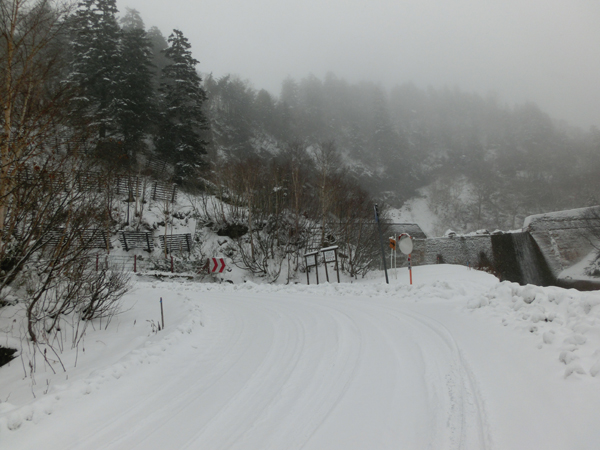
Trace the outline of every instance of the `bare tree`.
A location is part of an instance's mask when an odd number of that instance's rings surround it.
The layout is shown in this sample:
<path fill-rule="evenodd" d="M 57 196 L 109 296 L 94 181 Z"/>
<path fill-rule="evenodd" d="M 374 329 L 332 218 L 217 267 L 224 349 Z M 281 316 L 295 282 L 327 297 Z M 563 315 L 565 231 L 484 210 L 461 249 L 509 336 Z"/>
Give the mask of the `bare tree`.
<path fill-rule="evenodd" d="M 334 141 L 328 141 L 321 144 L 314 145 L 312 148 L 312 155 L 315 162 L 317 190 L 320 208 L 321 238 L 322 246 L 325 242 L 325 237 L 327 225 L 329 220 L 332 207 L 334 203 L 335 195 L 336 182 L 341 169 L 341 164 L 339 152 Z"/>
<path fill-rule="evenodd" d="M 4 232 L 8 206 L 19 178 L 19 171 L 42 152 L 63 121 L 65 108 L 70 97 L 67 86 L 59 81 L 64 64 L 64 49 L 59 49 L 66 32 L 66 18 L 71 10 L 70 4 L 49 0 L 5 0 L 0 3 L 0 62 L 0 102 L 3 112 L 1 120 L 0 141 L 0 232 Z"/>
<path fill-rule="evenodd" d="M 79 318 L 90 319 L 107 314 L 127 288 L 127 276 L 95 270 L 92 249 L 101 229 L 111 218 L 111 189 L 102 189 L 101 183 L 94 181 L 94 168 L 86 153 L 92 128 L 88 126 L 85 132 L 75 130 L 70 126 L 69 105 L 75 93 L 61 79 L 66 64 L 63 46 L 70 4 L 49 0 L 4 0 L 0 5 L 0 96 L 3 112 L 0 133 L 0 296 L 10 287 L 20 290 L 26 310 L 28 338 L 35 344 L 50 343 L 50 335 L 57 330 L 65 315 L 75 312 Z"/>

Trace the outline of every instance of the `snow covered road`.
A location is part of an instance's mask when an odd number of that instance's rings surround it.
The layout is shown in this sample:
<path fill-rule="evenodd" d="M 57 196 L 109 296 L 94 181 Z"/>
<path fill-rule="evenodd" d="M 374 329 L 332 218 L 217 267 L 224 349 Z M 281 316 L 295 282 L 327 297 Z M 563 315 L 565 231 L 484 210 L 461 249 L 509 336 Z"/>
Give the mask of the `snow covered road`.
<path fill-rule="evenodd" d="M 532 448 L 531 441 L 544 445 L 536 448 L 586 448 L 592 432 L 579 441 L 572 434 L 562 435 L 561 411 L 543 411 L 547 403 L 538 397 L 521 412 L 517 406 L 521 397 L 541 384 L 541 391 L 555 382 L 528 378 L 510 382 L 512 393 L 498 387 L 506 377 L 489 366 L 494 360 L 506 363 L 518 342 L 508 339 L 502 350 L 493 339 L 505 331 L 499 323 L 489 336 L 482 335 L 489 324 L 484 320 L 472 326 L 473 313 L 465 307 L 467 299 L 490 288 L 497 281 L 480 272 L 454 285 L 440 279 L 417 287 L 382 287 L 378 285 L 272 286 L 253 285 L 229 286 L 164 283 L 141 283 L 130 297 L 138 303 L 119 318 L 121 352 L 109 352 L 102 358 L 81 361 L 95 369 L 54 390 L 31 405 L 31 418 L 27 418 L 27 406 L 0 414 L 0 448 L 9 449 L 344 449 L 453 449 Z M 131 338 L 149 312 L 148 304 L 160 296 L 165 298 L 167 328 L 159 333 L 147 333 L 144 342 Z M 524 359 L 531 357 L 527 351 L 517 354 L 507 371 L 519 371 Z M 526 432 L 545 425 L 552 427 L 544 436 L 528 436 Z M 456 279 L 456 268 L 445 274 L 449 280 Z M 518 426 L 534 412 L 527 428 Z M 546 369 L 540 362 L 534 369 Z"/>

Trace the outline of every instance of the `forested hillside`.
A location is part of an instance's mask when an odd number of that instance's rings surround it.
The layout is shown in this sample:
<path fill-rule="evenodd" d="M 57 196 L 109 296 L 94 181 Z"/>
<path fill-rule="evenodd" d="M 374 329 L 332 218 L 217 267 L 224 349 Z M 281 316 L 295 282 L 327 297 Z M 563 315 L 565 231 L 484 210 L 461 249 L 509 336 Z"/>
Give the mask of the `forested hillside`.
<path fill-rule="evenodd" d="M 426 195 L 430 207 L 438 216 L 442 227 L 466 231 L 482 228 L 512 228 L 521 226 L 524 217 L 534 213 L 600 204 L 600 131 L 596 128 L 586 131 L 555 121 L 532 103 L 509 107 L 493 95 L 485 97 L 457 89 L 441 88 L 420 89 L 411 83 L 398 86 L 389 91 L 378 85 L 367 82 L 352 85 L 330 73 L 323 81 L 313 76 L 299 80 L 285 79 L 279 96 L 253 89 L 250 83 L 232 75 L 216 79 L 207 75 L 205 85 L 208 94 L 207 115 L 211 119 L 212 149 L 220 158 L 242 160 L 250 155 L 270 159 L 291 143 L 300 143 L 306 147 L 325 142 L 335 142 L 346 171 L 373 195 L 399 207 L 412 196 Z"/>
<path fill-rule="evenodd" d="M 249 228 L 257 217 L 261 225 L 275 216 L 297 224 L 302 220 L 320 223 L 362 219 L 370 221 L 374 200 L 400 208 L 407 200 L 422 196 L 437 218 L 437 230 L 471 231 L 482 228 L 519 228 L 525 216 L 541 212 L 599 204 L 600 132 L 597 128 L 586 131 L 555 121 L 533 104 L 507 105 L 493 95 L 484 96 L 455 88 L 420 88 L 410 83 L 388 89 L 368 81 L 352 84 L 329 73 L 323 80 L 312 75 L 300 80 L 284 79 L 279 94 L 257 89 L 237 75 L 215 77 L 192 56 L 192 45 L 180 30 L 172 30 L 166 38 L 156 26 L 146 31 L 142 17 L 135 9 L 119 13 L 115 0 L 86 0 L 66 5 L 53 1 L 12 0 L 3 3 L 2 14 L 2 99 L 3 103 L 1 221 L 11 219 L 13 192 L 26 171 L 38 167 L 52 173 L 76 162 L 86 174 L 71 170 L 76 178 L 99 172 L 125 176 L 149 174 L 156 166 L 173 168 L 153 173 L 187 189 L 207 192 L 246 208 Z M 110 218 L 110 198 L 101 213 Z"/>
<path fill-rule="evenodd" d="M 255 110 L 243 110 L 244 102 L 229 101 L 214 94 L 211 83 L 228 86 L 227 77 L 215 83 L 209 76 L 204 84 L 187 38 L 175 28 L 166 39 L 156 27 L 146 33 L 141 15 L 132 9 L 119 16 L 115 0 L 84 0 L 74 3 L 51 0 L 10 0 L 0 3 L 0 148 L 0 308 L 17 301 L 26 306 L 26 333 L 33 344 L 46 341 L 60 331 L 65 317 L 78 321 L 112 317 L 129 285 L 129 274 L 121 267 L 110 267 L 106 258 L 117 235 L 145 232 L 148 253 L 158 225 L 149 223 L 143 213 L 150 210 L 150 199 L 159 203 L 163 239 L 176 221 L 188 219 L 175 211 L 177 185 L 196 202 L 194 222 L 214 233 L 224 233 L 238 243 L 236 262 L 251 272 L 278 278 L 283 261 L 295 253 L 294 270 L 301 270 L 301 253 L 311 241 L 318 249 L 335 240 L 348 244 L 347 263 L 350 275 L 365 274 L 373 258 L 364 250 L 367 234 L 373 232 L 373 199 L 344 169 L 337 144 L 332 140 L 317 142 L 279 134 L 277 124 L 263 131 L 254 119 Z M 259 142 L 272 142 L 273 153 L 255 151 Z M 84 334 L 73 333 L 73 346 Z"/>

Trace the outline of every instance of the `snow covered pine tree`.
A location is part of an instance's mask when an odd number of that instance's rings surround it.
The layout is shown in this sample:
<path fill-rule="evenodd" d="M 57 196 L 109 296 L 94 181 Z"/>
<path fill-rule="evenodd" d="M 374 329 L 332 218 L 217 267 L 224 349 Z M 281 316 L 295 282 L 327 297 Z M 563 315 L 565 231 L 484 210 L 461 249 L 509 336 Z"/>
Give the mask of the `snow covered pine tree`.
<path fill-rule="evenodd" d="M 174 30 L 168 40 L 169 46 L 164 53 L 172 62 L 163 69 L 161 79 L 161 107 L 159 132 L 155 142 L 157 150 L 162 157 L 175 165 L 177 182 L 189 179 L 201 165 L 202 157 L 206 152 L 206 142 L 202 137 L 202 132 L 208 128 L 208 121 L 203 113 L 202 106 L 207 97 L 205 92 L 201 85 L 201 79 L 194 67 L 199 63 L 192 56 L 189 43 L 180 30 Z"/>

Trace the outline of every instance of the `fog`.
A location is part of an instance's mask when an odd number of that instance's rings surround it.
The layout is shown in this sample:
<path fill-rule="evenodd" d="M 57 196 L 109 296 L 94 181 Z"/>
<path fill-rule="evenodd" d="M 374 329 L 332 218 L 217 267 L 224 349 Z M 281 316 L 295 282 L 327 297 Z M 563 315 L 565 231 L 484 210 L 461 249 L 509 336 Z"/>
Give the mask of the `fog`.
<path fill-rule="evenodd" d="M 256 89 L 264 89 L 279 95 L 282 80 L 288 76 L 298 79 L 311 74 L 321 78 L 330 71 L 350 82 L 365 80 L 379 82 L 387 88 L 412 80 L 419 87 L 441 87 L 446 85 L 485 95 L 493 91 L 500 100 L 509 104 L 533 101 L 552 116 L 586 128 L 591 125 L 600 126 L 600 3 L 596 0 L 457 0 L 453 1 L 431 0 L 253 0 L 118 0 L 121 13 L 127 7 L 138 9 L 147 27 L 156 26 L 168 37 L 173 28 L 180 29 L 191 42 L 194 55 L 200 62 L 199 69 L 218 77 L 231 72 L 249 80 Z"/>

